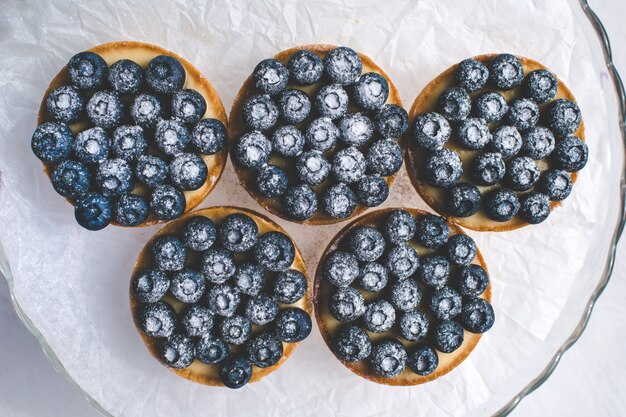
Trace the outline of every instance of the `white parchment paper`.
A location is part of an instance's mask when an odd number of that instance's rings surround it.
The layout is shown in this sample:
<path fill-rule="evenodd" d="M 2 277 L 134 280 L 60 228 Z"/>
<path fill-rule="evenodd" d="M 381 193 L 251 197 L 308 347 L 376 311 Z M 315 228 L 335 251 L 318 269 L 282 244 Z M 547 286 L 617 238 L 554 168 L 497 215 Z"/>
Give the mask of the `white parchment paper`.
<path fill-rule="evenodd" d="M 496 410 L 536 376 L 571 331 L 601 273 L 617 211 L 617 187 L 622 160 L 620 142 L 609 124 L 614 119 L 607 76 L 601 69 L 598 52 L 592 48 L 576 3 L 563 0 L 433 1 L 236 1 L 228 2 L 154 1 L 150 2 L 102 0 L 77 4 L 66 2 L 9 1 L 0 6 L 0 238 L 14 281 L 14 296 L 77 384 L 114 416 L 431 416 L 486 415 Z M 240 85 L 258 61 L 296 44 L 327 43 L 349 46 L 372 57 L 393 79 L 407 108 L 426 83 L 449 66 L 469 56 L 493 52 L 509 52 L 537 59 L 556 72 L 573 91 L 582 108 L 591 160 L 577 182 L 571 197 L 543 225 L 503 234 L 474 234 L 490 268 L 497 319 L 494 328 L 483 338 L 469 359 L 448 375 L 424 386 L 396 388 L 373 384 L 345 370 L 326 347 L 316 329 L 279 371 L 238 391 L 198 386 L 169 372 L 149 355 L 134 328 L 128 306 L 128 281 L 137 253 L 157 228 L 137 229 L 108 228 L 96 234 L 82 229 L 74 222 L 72 207 L 56 194 L 29 147 L 39 103 L 49 81 L 73 54 L 99 43 L 128 39 L 154 43 L 174 51 L 191 61 L 214 84 L 228 110 Z M 319 255 L 338 226 L 308 227 L 277 220 L 290 232 L 304 253 L 311 274 Z M 221 182 L 200 207 L 223 204 L 239 205 L 263 211 L 238 184 L 230 161 Z M 403 169 L 385 206 L 427 207 L 412 188 Z"/>

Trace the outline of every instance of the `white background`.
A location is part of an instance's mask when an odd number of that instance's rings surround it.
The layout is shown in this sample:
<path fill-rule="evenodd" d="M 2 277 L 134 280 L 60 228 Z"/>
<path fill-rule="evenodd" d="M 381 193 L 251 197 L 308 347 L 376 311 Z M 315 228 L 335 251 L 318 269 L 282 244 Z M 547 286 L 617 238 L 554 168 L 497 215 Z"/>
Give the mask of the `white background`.
<path fill-rule="evenodd" d="M 625 415 L 626 404 L 626 358 L 623 347 L 626 343 L 626 306 L 623 296 L 626 292 L 626 242 L 618 245 L 618 256 L 613 277 L 596 306 L 588 327 L 578 343 L 567 352 L 551 378 L 541 387 L 524 400 L 513 413 L 513 416 L 587 416 L 591 415 L 604 416 Z M 54 371 L 46 359 L 34 337 L 22 326 L 11 305 L 6 282 L 0 278 L 0 417 L 94 417 L 99 416 L 83 398 L 80 390 Z M 626 11 L 626 3 L 622 0 L 594 0 L 591 4 L 605 25 L 612 41 L 614 56 L 617 68 L 626 76 L 626 27 L 623 22 Z"/>

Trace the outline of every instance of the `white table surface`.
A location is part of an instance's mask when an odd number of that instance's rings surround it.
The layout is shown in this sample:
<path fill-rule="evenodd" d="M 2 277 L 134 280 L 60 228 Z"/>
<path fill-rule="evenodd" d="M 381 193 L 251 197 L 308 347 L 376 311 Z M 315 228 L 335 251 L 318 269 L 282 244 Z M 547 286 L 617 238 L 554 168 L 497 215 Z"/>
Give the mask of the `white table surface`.
<path fill-rule="evenodd" d="M 624 349 L 626 342 L 626 304 L 624 296 L 626 292 L 626 237 L 618 247 L 618 255 L 612 280 L 597 303 L 588 327 L 578 342 L 564 356 L 551 378 L 536 391 L 523 400 L 511 415 L 515 416 L 626 416 L 626 356 Z M 97 417 L 101 416 L 84 399 L 79 389 L 54 370 L 43 354 L 37 341 L 21 323 L 12 307 L 5 280 L 0 279 L 0 417 Z M 626 27 L 623 23 L 626 12 L 626 3 L 622 0 L 590 0 L 592 6 L 605 25 L 612 43 L 616 66 L 626 77 Z"/>

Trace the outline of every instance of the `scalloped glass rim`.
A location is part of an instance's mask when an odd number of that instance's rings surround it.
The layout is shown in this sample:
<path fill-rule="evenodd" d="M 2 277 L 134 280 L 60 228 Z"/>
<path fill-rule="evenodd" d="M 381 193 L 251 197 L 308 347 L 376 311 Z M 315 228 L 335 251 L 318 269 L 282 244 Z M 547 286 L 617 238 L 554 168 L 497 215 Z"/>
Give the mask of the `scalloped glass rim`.
<path fill-rule="evenodd" d="M 516 395 L 494 414 L 500 416 L 509 414 L 519 403 L 524 398 L 540 386 L 548 379 L 558 364 L 564 352 L 568 350 L 579 338 L 585 329 L 596 301 L 606 286 L 612 274 L 616 253 L 616 246 L 624 228 L 626 217 L 626 171 L 622 170 L 622 176 L 620 180 L 620 200 L 619 211 L 602 275 L 585 306 L 582 316 L 571 334 L 554 354 L 546 367 Z M 606 68 L 611 77 L 619 108 L 619 127 L 623 145 L 626 149 L 626 95 L 622 81 L 613 64 L 610 42 L 607 34 L 599 18 L 593 11 L 586 0 L 568 0 L 572 3 L 577 3 L 591 24 L 589 29 L 596 32 L 604 57 Z M 0 244 L 0 271 L 7 281 L 15 310 L 23 323 L 38 340 L 44 353 L 56 370 L 80 389 L 89 403 L 104 416 L 115 417 L 106 410 L 74 381 L 34 324 L 30 320 L 14 297 L 13 288 L 13 279 L 9 265 L 3 249 Z"/>

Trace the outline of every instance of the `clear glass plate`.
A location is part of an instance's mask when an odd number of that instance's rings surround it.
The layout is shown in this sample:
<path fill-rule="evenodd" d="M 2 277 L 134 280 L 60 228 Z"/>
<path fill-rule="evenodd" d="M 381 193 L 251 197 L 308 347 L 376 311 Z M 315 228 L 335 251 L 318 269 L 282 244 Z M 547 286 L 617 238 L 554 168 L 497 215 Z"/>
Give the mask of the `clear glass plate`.
<path fill-rule="evenodd" d="M 623 93 L 605 48 L 608 43 L 584 1 L 517 2 L 418 1 L 295 3 L 269 1 L 206 5 L 166 2 L 144 6 L 129 0 L 123 8 L 106 0 L 86 6 L 43 3 L 31 7 L 19 3 L 5 11 L 3 29 L 11 35 L 0 39 L 5 64 L 0 70 L 0 130 L 4 139 L 0 144 L 0 243 L 0 269 L 9 282 L 15 306 L 26 326 L 35 334 L 54 366 L 79 386 L 93 405 L 107 416 L 259 415 L 482 415 L 505 414 L 548 377 L 563 352 L 580 337 L 594 302 L 611 274 L 615 247 L 623 222 Z M 134 328 L 128 305 L 128 281 L 137 253 L 157 227 L 130 230 L 111 227 L 95 234 L 81 229 L 74 223 L 71 207 L 55 194 L 28 146 L 41 96 L 51 78 L 73 53 L 104 41 L 134 39 L 159 44 L 189 59 L 211 80 L 227 105 L 257 61 L 296 44 L 316 42 L 345 44 L 365 53 L 386 70 L 400 91 L 406 108 L 429 80 L 456 61 L 481 53 L 506 51 L 538 59 L 562 77 L 582 106 L 591 160 L 576 182 L 572 196 L 544 224 L 508 233 L 473 233 L 490 267 L 497 321 L 469 358 L 450 374 L 424 386 L 395 388 L 377 385 L 349 373 L 329 352 L 316 329 L 279 371 L 239 391 L 204 387 L 178 378 L 151 358 Z M 338 226 L 307 227 L 276 220 L 289 231 L 305 254 L 309 272 Z M 261 209 L 238 184 L 230 163 L 219 185 L 201 206 L 228 204 Z M 402 171 L 385 206 L 425 207 Z"/>

